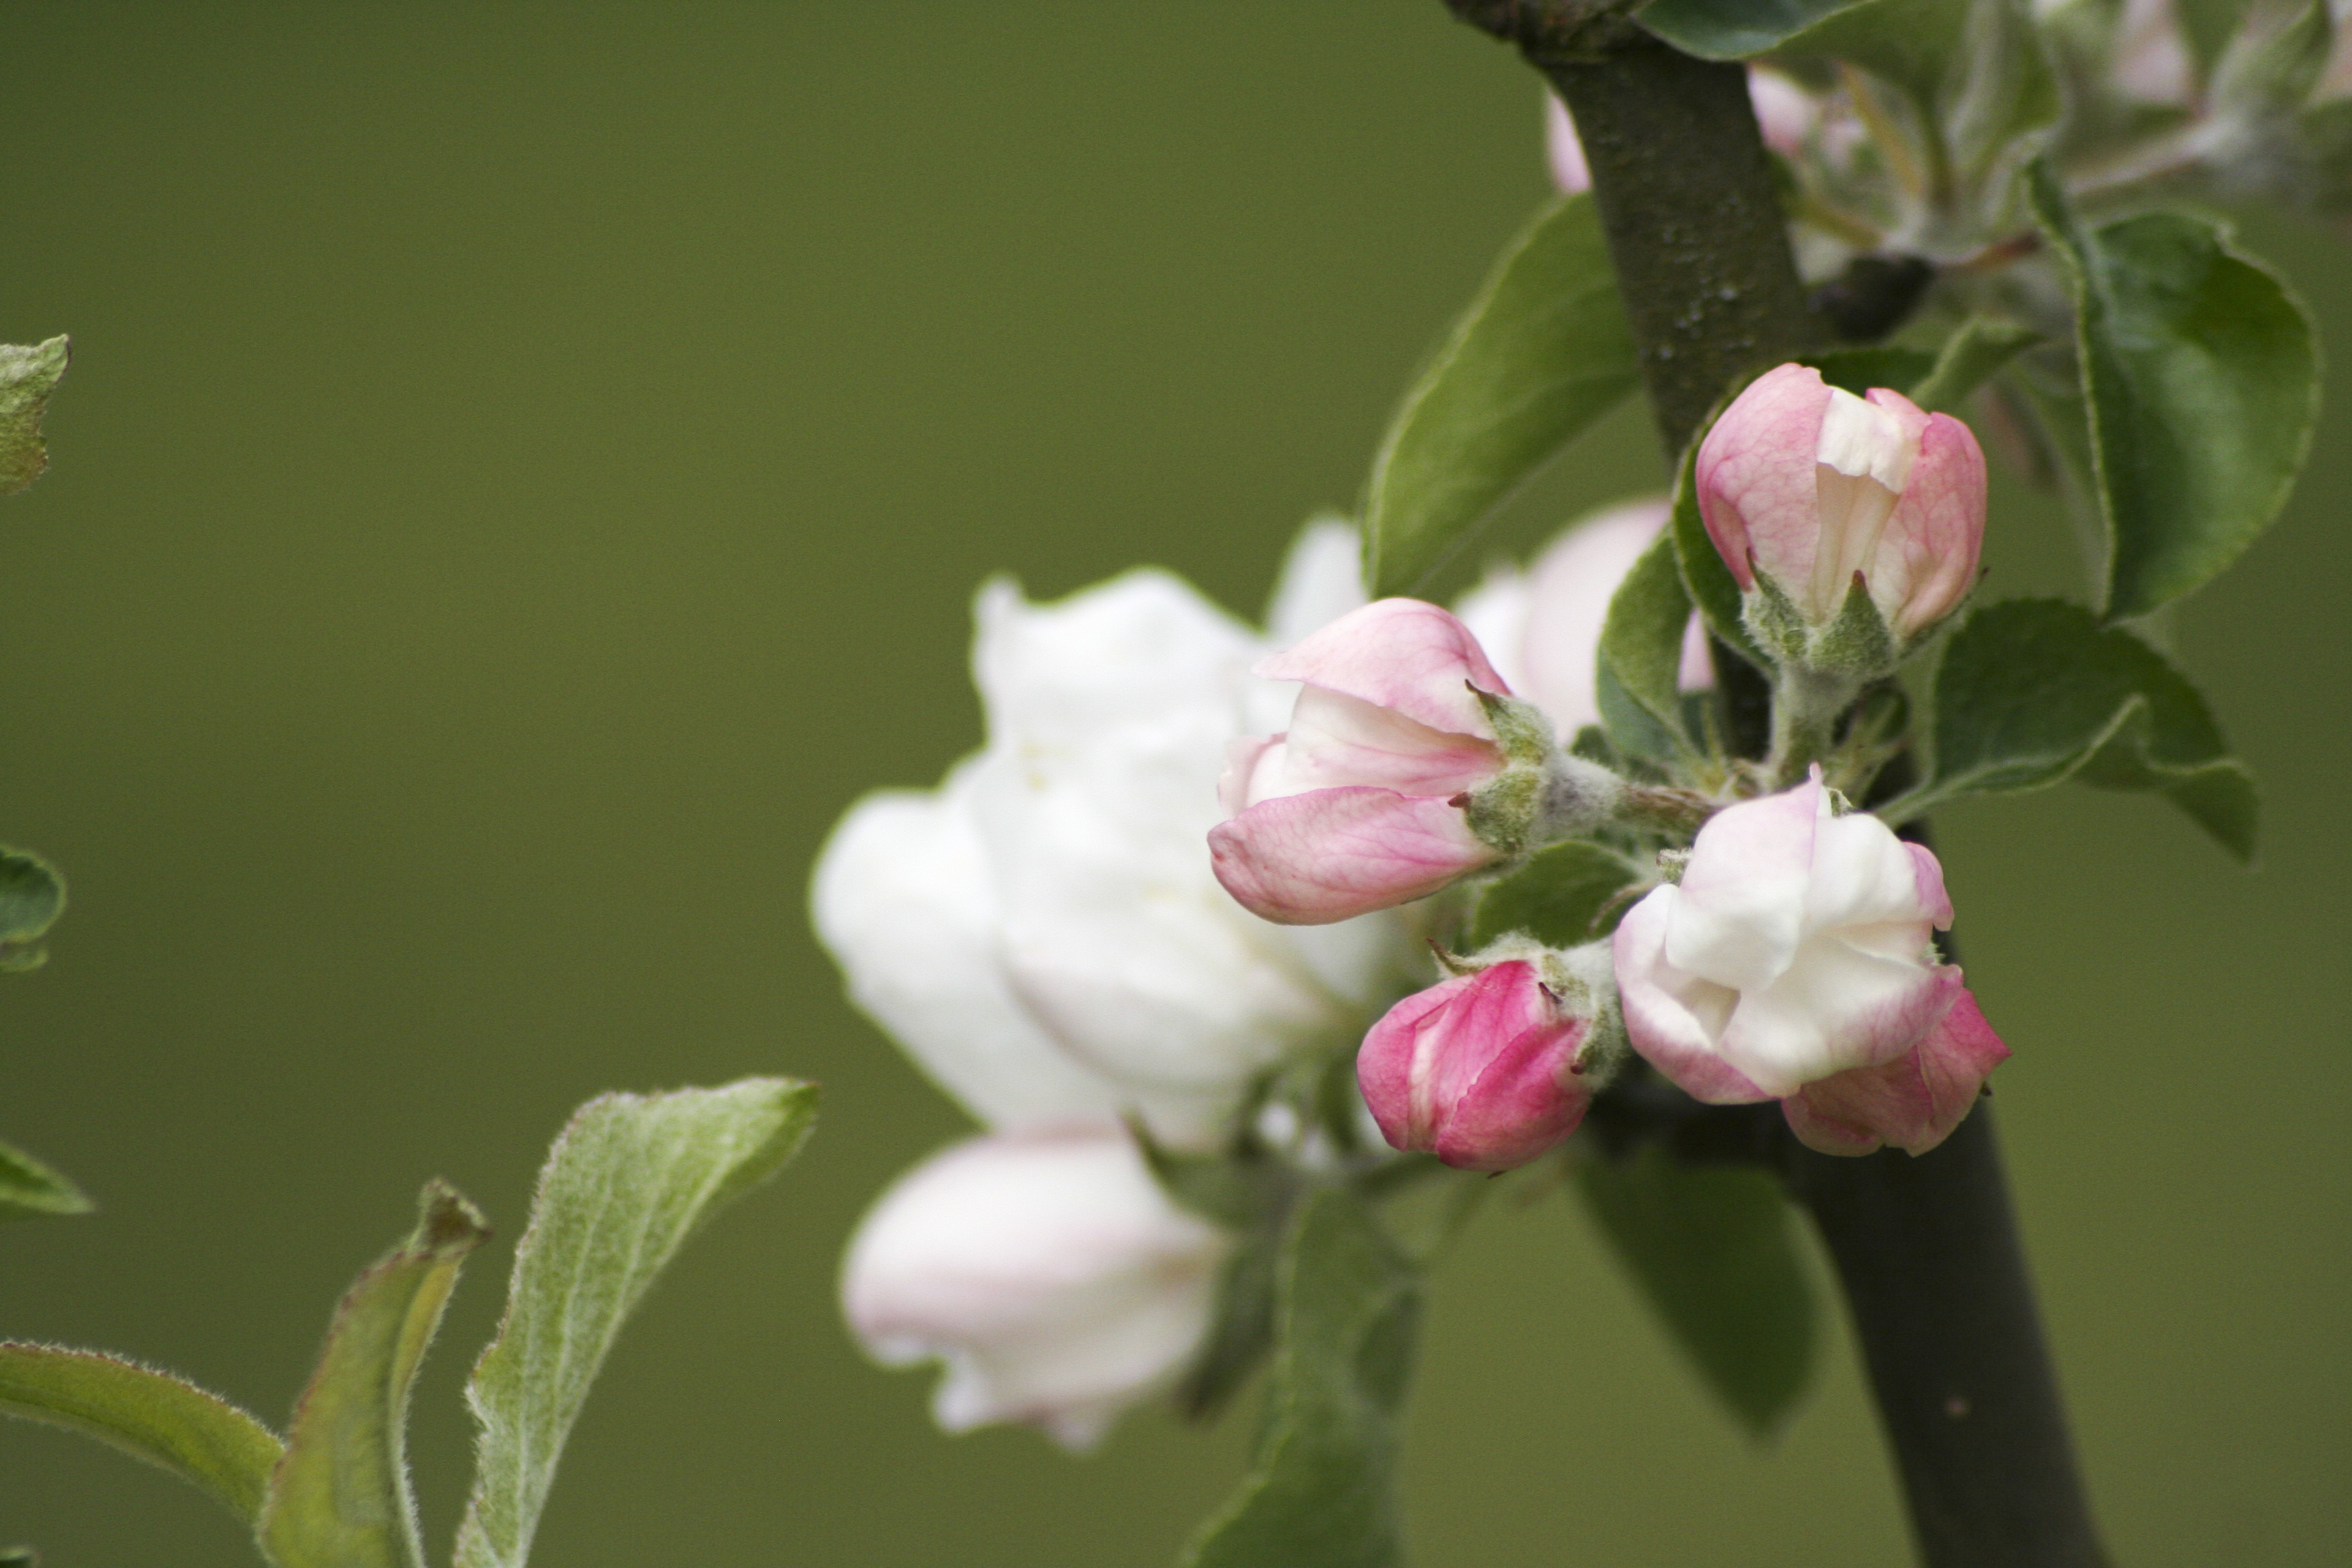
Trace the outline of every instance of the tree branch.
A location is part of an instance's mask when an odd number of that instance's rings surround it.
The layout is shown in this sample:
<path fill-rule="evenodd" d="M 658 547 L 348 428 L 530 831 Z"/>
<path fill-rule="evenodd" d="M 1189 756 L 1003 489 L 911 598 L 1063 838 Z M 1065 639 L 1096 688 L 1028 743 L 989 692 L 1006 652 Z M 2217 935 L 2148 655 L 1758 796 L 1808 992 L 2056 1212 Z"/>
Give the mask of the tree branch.
<path fill-rule="evenodd" d="M 2098 1568 L 2105 1563 L 2081 1484 L 1987 1110 L 1980 1106 L 1940 1148 L 1917 1159 L 1892 1151 L 1857 1159 L 1821 1155 L 1798 1144 L 1772 1106 L 1704 1108 L 1650 1075 L 1632 1075 L 1593 1107 L 1596 1130 L 1616 1139 L 1658 1137 L 1685 1160 L 1756 1162 L 1776 1170 L 1813 1219 L 1839 1275 L 1907 1501 L 1916 1543 L 1927 1568 Z M 1447 0 L 1461 18 L 1516 45 L 1560 92 L 1576 120 L 1662 442 L 1674 461 L 1740 374 L 1790 357 L 1828 335 L 1806 303 L 1740 67 L 1685 58 L 1624 17 L 1622 0 Z"/>

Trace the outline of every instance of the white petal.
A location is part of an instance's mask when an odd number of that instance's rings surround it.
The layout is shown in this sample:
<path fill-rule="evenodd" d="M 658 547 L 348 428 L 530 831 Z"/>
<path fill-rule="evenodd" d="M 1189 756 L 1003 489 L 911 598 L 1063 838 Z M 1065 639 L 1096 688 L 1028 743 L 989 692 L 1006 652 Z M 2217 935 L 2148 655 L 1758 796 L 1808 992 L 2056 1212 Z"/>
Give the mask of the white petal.
<path fill-rule="evenodd" d="M 886 791 L 868 795 L 843 817 L 819 856 L 812 884 L 812 916 L 821 941 L 845 973 L 852 998 L 950 1094 L 991 1126 L 1007 1128 L 1118 1113 L 1121 1098 L 1110 1085 L 1058 1047 L 1014 997 L 998 960 L 996 893 L 967 804 L 968 765 L 938 792 Z"/>
<path fill-rule="evenodd" d="M 1913 855 L 1879 817 L 1853 812 L 1842 816 L 1824 816 L 1815 825 L 1811 879 L 1806 893 L 1805 927 L 1811 932 L 1859 924 L 1916 923 L 1921 934 L 1910 946 L 1914 954 L 1926 943 L 1932 913 L 1921 900 Z"/>
<path fill-rule="evenodd" d="M 1830 936 L 1807 941 L 1792 965 L 1769 987 L 1744 993 L 1717 1046 L 1723 1057 L 1760 1087 L 1778 1096 L 1792 1093 L 1802 1085 L 1850 1068 L 1878 1065 L 1915 1047 L 1941 1015 L 1942 985 L 1936 972 L 1917 962 L 1866 952 Z"/>
<path fill-rule="evenodd" d="M 1297 536 L 1286 558 L 1270 605 L 1267 620 L 1268 641 L 1279 648 L 1295 643 L 1369 602 L 1362 575 L 1360 535 L 1355 524 L 1343 519 L 1325 515 L 1309 521 Z"/>

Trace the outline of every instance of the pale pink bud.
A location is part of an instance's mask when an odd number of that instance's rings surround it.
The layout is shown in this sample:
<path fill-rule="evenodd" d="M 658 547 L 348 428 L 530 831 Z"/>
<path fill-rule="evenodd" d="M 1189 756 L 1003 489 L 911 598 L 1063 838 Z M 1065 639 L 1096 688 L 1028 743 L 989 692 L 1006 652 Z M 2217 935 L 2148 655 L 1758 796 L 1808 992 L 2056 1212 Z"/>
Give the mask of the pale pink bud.
<path fill-rule="evenodd" d="M 1580 1072 L 1579 1058 L 1592 1031 L 1592 1016 L 1566 1006 L 1543 983 L 1533 963 L 1514 959 L 1439 984 L 1397 1003 L 1368 1033 L 1358 1058 L 1359 1088 L 1389 1143 L 1401 1150 L 1424 1152 L 1458 1169 L 1501 1172 L 1528 1163 L 1563 1141 L 1579 1125 L 1591 1095 Z"/>
<path fill-rule="evenodd" d="M 1470 829 L 1466 796 L 1501 773 L 1508 762 L 1476 692 L 1508 694 L 1468 629 L 1443 609 L 1417 601 L 1390 598 L 1364 606 L 1255 667 L 1264 679 L 1304 682 L 1286 733 L 1235 744 L 1219 795 L 1231 817 L 1209 834 L 1214 874 L 1236 900 L 1265 919 L 1288 924 L 1325 924 L 1423 897 L 1501 856 Z"/>
<path fill-rule="evenodd" d="M 1801 156 L 1820 118 L 1819 106 L 1811 94 L 1789 76 L 1769 68 L 1751 65 L 1748 70 L 1749 97 L 1765 145 L 1790 160 Z"/>
<path fill-rule="evenodd" d="M 861 1222 L 843 1268 L 842 1300 L 850 1326 L 871 1354 L 891 1366 L 940 1359 L 947 1368 L 934 1398 L 935 1419 L 950 1432 L 1005 1421 L 1040 1426 L 1070 1448 L 1092 1447 L 1123 1408 L 1171 1384 L 1198 1349 L 1213 1317 L 1215 1281 L 1228 1242 L 1214 1226 L 1173 1205 L 1153 1179 L 1129 1136 L 1115 1124 L 972 1139 L 933 1156 L 890 1187 Z"/>
<path fill-rule="evenodd" d="M 1816 369 L 1790 363 L 1766 374 L 1744 391 L 1710 429 L 1697 453 L 1696 476 L 1701 510 L 1710 536 L 1743 589 L 1753 589 L 1759 572 L 1791 602 L 1805 623 L 1818 628 L 1836 619 L 1857 573 L 1897 641 L 1907 641 L 1956 609 L 1974 583 L 1987 511 L 1983 454 L 1967 426 L 1945 414 L 1927 415 L 1898 393 L 1878 387 L 1863 398 L 1826 384 Z"/>
<path fill-rule="evenodd" d="M 1563 195 L 1578 195 L 1590 189 L 1591 178 L 1570 113 L 1557 94 L 1545 92 L 1545 137 L 1548 166 L 1555 187 Z"/>
<path fill-rule="evenodd" d="M 1957 967 L 1937 961 L 1931 934 L 1952 921 L 1938 862 L 1926 847 L 1903 842 L 1874 816 L 1838 813 L 1816 767 L 1804 785 L 1721 811 L 1699 832 L 1679 884 L 1658 887 L 1626 914 L 1613 940 L 1615 971 L 1626 1030 L 1633 1048 L 1696 1099 L 1714 1104 L 1781 1099 L 1791 1126 L 1806 1143 L 1831 1152 L 1863 1152 L 1885 1142 L 1921 1153 L 1950 1133 L 1990 1069 L 2009 1053 L 1984 1022 Z"/>
<path fill-rule="evenodd" d="M 2167 107 L 2189 108 L 2196 100 L 2195 66 L 2183 37 L 2172 0 L 2126 0 L 2115 37 L 2109 79 L 2119 96 L 2128 100 Z"/>

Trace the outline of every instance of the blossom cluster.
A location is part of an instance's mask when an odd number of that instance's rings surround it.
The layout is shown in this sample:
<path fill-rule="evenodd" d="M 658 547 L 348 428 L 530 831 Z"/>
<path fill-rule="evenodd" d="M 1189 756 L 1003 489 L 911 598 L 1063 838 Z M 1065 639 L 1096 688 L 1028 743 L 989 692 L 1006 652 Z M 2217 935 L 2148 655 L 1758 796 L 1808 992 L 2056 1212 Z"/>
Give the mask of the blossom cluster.
<path fill-rule="evenodd" d="M 921 1164 L 882 1196 L 850 1247 L 843 1294 L 852 1327 L 882 1361 L 944 1360 L 934 1414 L 947 1428 L 1024 1420 L 1083 1447 L 1125 1406 L 1180 1377 L 1209 1331 L 1234 1237 L 1156 1178 L 1154 1158 L 1274 1142 L 1301 1169 L 1416 1153 L 1465 1171 L 1506 1171 L 1558 1148 L 1618 1073 L 1654 1074 L 1704 1104 L 1778 1102 L 1795 1139 L 1827 1154 L 1930 1151 L 1957 1127 L 2006 1050 L 1936 939 L 1953 916 L 1937 857 L 1845 798 L 1816 734 L 1778 736 L 1772 754 L 1662 785 L 1613 753 L 1597 724 L 1601 627 L 1612 593 L 1669 521 L 1664 502 L 1642 502 L 1586 520 L 1521 572 L 1496 573 L 1453 610 L 1411 598 L 1365 601 L 1350 526 L 1314 525 L 1295 549 L 1265 633 L 1235 622 L 1170 574 L 1139 571 L 1043 607 L 1000 582 L 982 591 L 973 670 L 987 709 L 987 743 L 934 790 L 869 795 L 837 828 L 815 875 L 814 920 L 858 1002 L 986 1131 Z M 1973 586 L 1985 505 L 1983 460 L 1966 426 L 1881 388 L 1858 396 L 1792 364 L 1758 379 L 1713 426 L 1695 458 L 1696 507 L 1745 600 L 1744 629 L 1786 695 L 1835 687 L 1841 705 L 1917 648 Z M 1637 869 L 1586 941 L 1556 947 L 1522 930 L 1465 943 L 1478 890 L 1567 840 L 1591 842 Z M 1319 1125 L 1276 1092 L 1287 1069 L 1354 1047 L 1359 1122 Z M 1680 656 L 1683 689 L 1706 691 L 1725 657 L 1694 615 Z M 1439 978 L 1411 991 L 1433 945 Z"/>

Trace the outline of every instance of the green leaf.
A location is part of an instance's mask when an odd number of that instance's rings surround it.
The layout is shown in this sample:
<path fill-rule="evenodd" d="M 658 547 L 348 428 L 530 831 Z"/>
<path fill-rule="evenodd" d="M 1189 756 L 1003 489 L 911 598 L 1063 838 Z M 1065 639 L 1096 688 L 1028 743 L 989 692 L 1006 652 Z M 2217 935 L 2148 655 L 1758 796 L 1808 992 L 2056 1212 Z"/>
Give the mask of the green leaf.
<path fill-rule="evenodd" d="M 1207 1523 L 1180 1561 L 1187 1568 L 1391 1568 L 1402 1562 L 1401 1529 L 1393 1486 L 1399 1415 L 1408 1379 L 1420 1309 L 1419 1277 L 1359 1197 L 1332 1187 L 1301 1203 L 1283 1253 L 1277 1279 L 1277 1350 L 1265 1424 L 1251 1473 L 1234 1498 Z"/>
<path fill-rule="evenodd" d="M 0 1143 L 0 1220 L 40 1215 L 63 1215 L 89 1213 L 95 1205 L 71 1181 L 37 1160 L 5 1143 Z"/>
<path fill-rule="evenodd" d="M 1639 384 L 1638 362 L 1615 287 L 1600 222 L 1589 194 L 1554 201 L 1517 237 L 1394 416 L 1374 460 L 1365 513 L 1370 562 L 1368 576 L 1376 596 L 1414 591 L 1465 542 L 1478 524 L 1578 435 L 1608 413 Z"/>
<path fill-rule="evenodd" d="M 1512 932 L 1523 932 L 1549 946 L 1566 948 L 1598 940 L 1615 929 L 1612 902 L 1624 889 L 1644 879 L 1643 871 L 1611 849 L 1582 840 L 1567 840 L 1539 850 L 1516 869 L 1487 886 L 1477 905 L 1469 934 L 1472 952 Z"/>
<path fill-rule="evenodd" d="M 1745 59 L 1772 50 L 1825 18 L 1855 6 L 1857 0 L 1655 0 L 1637 13 L 1643 27 L 1688 54 L 1714 60 Z"/>
<path fill-rule="evenodd" d="M 222 1399 L 171 1374 L 99 1352 L 24 1342 L 0 1342 L 0 1412 L 78 1431 L 170 1471 L 198 1486 L 250 1525 L 258 1520 L 273 1468 L 283 1452 L 278 1439 L 258 1420 Z"/>
<path fill-rule="evenodd" d="M 1763 1173 L 1744 1168 L 1685 1166 L 1654 1146 L 1621 1163 L 1594 1159 L 1577 1167 L 1578 1189 L 1612 1249 L 1705 1382 L 1753 1436 L 1769 1436 L 1795 1407 L 1811 1373 L 1815 1342 L 1815 1307 L 1778 1184 Z"/>
<path fill-rule="evenodd" d="M 2021 325 L 1979 315 L 1970 317 L 1946 341 L 1931 369 L 1908 390 L 1913 401 L 1927 412 L 1952 412 L 1988 380 L 2006 366 L 2017 354 L 2042 341 L 2039 334 Z"/>
<path fill-rule="evenodd" d="M 1860 396 L 1877 386 L 1905 393 L 1935 367 L 1936 356 L 1916 349 L 1893 345 L 1874 345 L 1816 352 L 1800 356 L 1800 362 L 1818 369 L 1827 384 Z"/>
<path fill-rule="evenodd" d="M 70 342 L 62 334 L 35 346 L 0 345 L 0 494 L 15 494 L 32 485 L 47 466 L 47 449 L 40 425 L 49 397 L 68 367 Z"/>
<path fill-rule="evenodd" d="M 2142 214 L 2087 233 L 2074 218 L 2054 174 L 2037 163 L 2031 180 L 2037 218 L 2071 276 L 2099 507 L 2110 539 L 2105 614 L 2116 620 L 2144 615 L 2197 588 L 2230 564 L 2265 529 L 2285 500 L 2308 450 L 2318 408 L 2317 353 L 2311 322 L 2278 278 L 2228 247 L 2225 231 L 2206 220 L 2169 211 Z"/>
<path fill-rule="evenodd" d="M 1758 668 L 1768 672 L 1774 667 L 1754 643 L 1745 625 L 1743 592 L 1709 536 L 1697 500 L 1693 471 L 1698 442 L 1694 441 L 1686 453 L 1674 499 L 1669 526 L 1685 585 L 1713 637 Z"/>
<path fill-rule="evenodd" d="M 323 1352 L 298 1404 L 257 1531 L 263 1551 L 278 1568 L 424 1568 L 405 1458 L 405 1424 L 411 1387 L 466 1257 L 489 1235 L 477 1210 L 455 1190 L 436 1180 L 420 1195 L 420 1221 L 408 1240 L 361 1275 L 339 1305 Z"/>
<path fill-rule="evenodd" d="M 1693 605 L 1681 573 L 1675 538 L 1663 530 L 1620 583 L 1608 605 L 1596 659 L 1603 674 L 1614 680 L 1601 682 L 1601 711 L 1612 741 L 1631 753 L 1657 755 L 1654 731 L 1663 731 L 1671 750 L 1691 750 L 1682 725 L 1682 700 L 1678 683 L 1683 645 Z M 1635 703 L 1649 723 L 1633 722 L 1614 699 L 1621 694 Z"/>
<path fill-rule="evenodd" d="M 2087 610 L 2062 600 L 2027 599 L 2004 602 L 1976 612 L 1954 633 L 1943 653 L 1934 685 L 1934 782 L 1884 814 L 1897 821 L 1940 803 L 1974 795 L 2032 790 L 2074 777 L 2101 787 L 2162 793 L 2242 860 L 2254 854 L 2259 803 L 2251 775 L 2234 757 L 2198 691 L 2162 656 L 2125 628 L 2101 625 Z"/>
<path fill-rule="evenodd" d="M 720 1207 L 779 1169 L 801 1145 L 814 1119 L 817 1091 L 813 1084 L 756 1077 L 718 1089 L 602 1096 L 583 1105 L 556 1142 L 541 1172 L 530 1222 L 520 1244 L 501 1328 L 472 1373 L 467 1394 L 479 1430 L 475 1486 L 457 1539 L 457 1568 L 521 1568 L 562 1453 L 592 1383 L 627 1318 L 688 1236 Z"/>
<path fill-rule="evenodd" d="M 63 879 L 45 860 L 28 852 L 0 847 L 0 973 L 30 970 L 45 963 L 47 954 L 38 942 L 63 910 L 67 898 Z"/>
<path fill-rule="evenodd" d="M 39 1568 L 40 1559 L 37 1551 L 30 1547 L 17 1546 L 0 1550 L 0 1568 Z"/>

